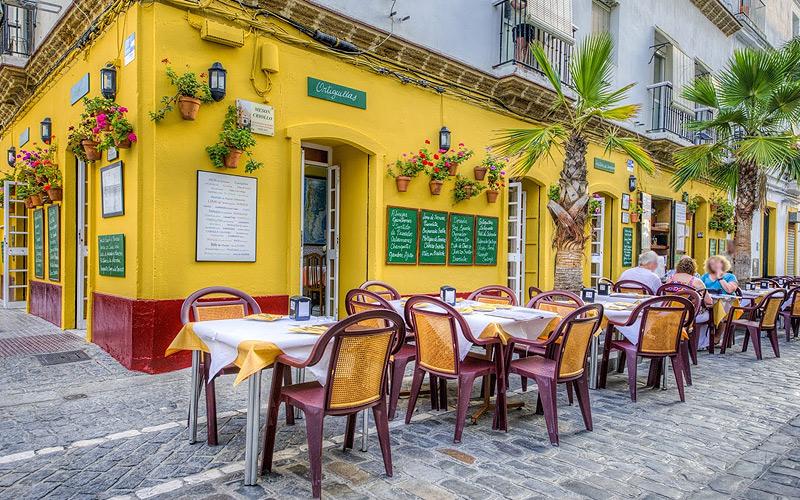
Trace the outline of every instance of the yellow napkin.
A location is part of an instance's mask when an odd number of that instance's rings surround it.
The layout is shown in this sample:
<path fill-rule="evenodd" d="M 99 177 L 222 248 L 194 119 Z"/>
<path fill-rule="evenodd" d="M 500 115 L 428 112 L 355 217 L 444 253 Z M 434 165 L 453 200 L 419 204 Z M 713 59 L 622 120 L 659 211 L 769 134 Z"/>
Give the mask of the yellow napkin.
<path fill-rule="evenodd" d="M 473 312 L 474 311 L 473 308 L 469 307 L 459 307 L 461 308 L 456 308 L 457 311 L 462 314 L 469 314 Z"/>
<path fill-rule="evenodd" d="M 319 335 L 323 334 L 328 331 L 329 327 L 322 325 L 308 325 L 310 326 L 295 327 L 291 327 L 287 330 L 294 333 L 314 334 Z"/>
<path fill-rule="evenodd" d="M 475 311 L 486 312 L 491 312 L 497 309 L 498 308 L 492 305 L 486 305 L 482 304 L 480 305 L 476 305 L 471 308 Z"/>
<path fill-rule="evenodd" d="M 266 313 L 261 313 L 257 314 L 253 314 L 245 317 L 245 319 L 255 320 L 260 321 L 265 321 L 269 322 L 276 321 L 281 319 L 286 318 L 286 315 L 277 315 Z"/>
<path fill-rule="evenodd" d="M 511 309 L 514 307 L 509 304 L 498 304 L 494 306 L 497 309 Z"/>

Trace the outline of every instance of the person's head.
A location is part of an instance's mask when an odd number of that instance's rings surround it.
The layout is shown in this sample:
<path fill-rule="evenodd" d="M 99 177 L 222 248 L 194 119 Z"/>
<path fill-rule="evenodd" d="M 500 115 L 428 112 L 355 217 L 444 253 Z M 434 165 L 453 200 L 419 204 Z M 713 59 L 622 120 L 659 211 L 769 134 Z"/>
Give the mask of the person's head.
<path fill-rule="evenodd" d="M 675 269 L 677 273 L 682 273 L 694 276 L 697 270 L 697 265 L 694 259 L 688 256 L 683 256 L 677 263 Z"/>
<path fill-rule="evenodd" d="M 725 273 L 729 271 L 731 267 L 730 263 L 726 257 L 721 255 L 715 255 L 710 257 L 706 260 L 705 267 L 706 272 L 714 274 L 715 273 L 721 272 Z"/>
<path fill-rule="evenodd" d="M 647 269 L 651 271 L 655 271 L 658 266 L 658 254 L 653 251 L 645 251 L 639 255 L 638 262 L 639 267 Z"/>

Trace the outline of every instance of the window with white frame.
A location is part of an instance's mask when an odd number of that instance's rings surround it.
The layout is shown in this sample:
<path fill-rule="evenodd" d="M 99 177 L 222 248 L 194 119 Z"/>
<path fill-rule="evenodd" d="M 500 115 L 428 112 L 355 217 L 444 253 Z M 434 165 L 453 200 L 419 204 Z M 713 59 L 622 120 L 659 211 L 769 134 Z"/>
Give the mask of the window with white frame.
<path fill-rule="evenodd" d="M 611 13 L 610 8 L 596 1 L 592 1 L 591 33 L 595 33 L 610 32 L 610 18 Z"/>

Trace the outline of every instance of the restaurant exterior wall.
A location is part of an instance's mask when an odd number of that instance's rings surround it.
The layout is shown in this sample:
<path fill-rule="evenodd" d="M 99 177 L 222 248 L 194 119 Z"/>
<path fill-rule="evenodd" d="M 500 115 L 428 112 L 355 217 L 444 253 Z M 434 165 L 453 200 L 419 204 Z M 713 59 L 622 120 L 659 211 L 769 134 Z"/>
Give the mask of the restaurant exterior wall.
<path fill-rule="evenodd" d="M 528 124 L 512 115 L 412 85 L 358 67 L 344 58 L 262 34 L 247 34 L 243 47 L 235 48 L 201 40 L 198 29 L 204 18 L 164 3 L 131 6 L 126 21 L 120 20 L 62 73 L 54 75 L 1 138 L 4 149 L 15 142 L 21 128 L 30 126 L 33 137 L 43 116 L 52 117 L 57 137 L 65 138 L 67 126 L 76 121 L 81 108 L 67 102 L 71 86 L 87 72 L 94 81 L 100 68 L 119 54 L 119 41 L 136 32 L 135 60 L 118 68 L 118 103 L 129 108 L 140 142 L 123 151 L 125 215 L 103 219 L 100 210 L 99 169 L 109 163 L 105 160 L 89 165 L 89 336 L 127 367 L 154 373 L 187 365 L 188 356 L 162 357 L 178 328 L 181 299 L 199 288 L 212 285 L 233 286 L 254 295 L 267 312 L 285 312 L 289 296 L 300 292 L 301 145 L 311 143 L 330 147 L 342 174 L 340 304 L 347 290 L 370 278 L 390 282 L 404 294 L 435 291 L 445 283 L 464 293 L 489 283 L 507 283 L 507 192 L 491 205 L 483 195 L 455 205 L 448 180 L 440 196 L 431 196 L 425 176 L 413 180 L 407 193 L 399 193 L 385 168 L 404 152 L 416 151 L 428 138 L 436 148 L 438 130 L 445 124 L 452 132 L 453 146 L 462 142 L 476 151 L 476 157 L 459 168 L 468 178 L 499 130 Z M 214 171 L 204 148 L 216 141 L 226 107 L 237 99 L 264 102 L 250 82 L 255 45 L 267 43 L 277 47 L 279 70 L 271 75 L 271 89 L 264 98 L 274 108 L 275 136 L 258 136 L 253 153 L 265 166 L 251 175 L 258 180 L 256 259 L 253 263 L 195 261 L 197 170 Z M 388 205 L 499 217 L 497 266 L 458 266 L 386 265 L 386 213 Z M 186 66 L 199 73 L 218 60 L 228 71 L 227 95 L 222 102 L 202 105 L 197 121 L 183 121 L 175 111 L 157 126 L 147 118 L 162 97 L 175 91 L 166 81 L 164 59 L 180 71 Z M 610 278 L 616 278 L 623 269 L 620 254 L 623 227 L 619 199 L 628 189 L 627 158 L 592 143 L 587 154 L 589 191 L 605 193 L 612 201 L 607 246 L 612 250 Z M 61 142 L 58 157 L 65 174 L 61 242 L 62 273 L 59 316 L 63 328 L 74 327 L 75 309 L 75 163 Z M 547 186 L 557 182 L 562 159 L 557 152 L 552 159 L 543 160 L 527 175 L 538 187 L 538 242 L 538 287 L 549 290 L 553 284 L 553 224 L 546 207 Z M 99 276 L 97 261 L 97 235 L 125 234 L 126 277 Z M 317 78 L 367 92 L 366 110 L 307 96 L 306 77 Z M 652 177 L 636 168 L 634 172 L 644 192 L 679 199 L 669 186 L 670 173 L 660 171 Z M 31 312 L 52 315 L 51 297 L 41 301 L 31 296 Z M 615 163 L 614 173 L 592 168 L 595 156 Z M 711 189 L 697 183 L 692 191 L 708 199 Z M 265 84 L 263 72 L 255 71 L 259 88 Z M 221 173 L 246 175 L 242 167 Z M 98 92 L 93 80 L 90 96 Z"/>

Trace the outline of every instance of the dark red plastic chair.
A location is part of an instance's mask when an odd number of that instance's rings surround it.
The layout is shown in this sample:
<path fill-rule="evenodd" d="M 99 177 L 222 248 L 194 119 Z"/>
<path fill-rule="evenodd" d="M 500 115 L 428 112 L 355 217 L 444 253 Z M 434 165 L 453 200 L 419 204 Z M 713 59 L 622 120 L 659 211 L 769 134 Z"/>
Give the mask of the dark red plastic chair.
<path fill-rule="evenodd" d="M 800 325 L 800 287 L 796 286 L 789 290 L 786 302 L 786 308 L 781 311 L 781 316 L 783 320 L 786 333 L 786 339 L 788 343 L 792 337 L 797 338 L 798 336 L 798 328 Z"/>
<path fill-rule="evenodd" d="M 279 407 L 282 403 L 300 408 L 304 413 L 306 425 L 313 497 L 319 498 L 321 494 L 323 422 L 325 415 L 348 416 L 344 444 L 345 449 L 353 447 L 356 417 L 360 411 L 372 409 L 383 458 L 386 474 L 392 477 L 392 464 L 385 391 L 387 367 L 391 353 L 402 345 L 406 329 L 402 317 L 392 310 L 372 310 L 353 315 L 333 325 L 316 343 L 308 359 L 299 360 L 284 354 L 276 358 L 270 397 L 261 474 L 272 470 L 273 457 Z M 320 363 L 331 341 L 330 358 L 325 387 L 315 381 L 282 387 L 283 371 L 292 368 L 306 368 Z"/>
<path fill-rule="evenodd" d="M 598 384 L 599 388 L 606 388 L 610 350 L 618 350 L 625 354 L 627 364 L 630 393 L 632 401 L 637 402 L 637 365 L 638 357 L 651 358 L 651 380 L 657 385 L 660 362 L 665 358 L 670 357 L 681 401 L 685 401 L 682 372 L 684 364 L 682 351 L 680 347 L 684 328 L 690 327 L 694 314 L 694 305 L 684 297 L 672 295 L 647 299 L 635 307 L 626 323 L 618 323 L 608 318 L 609 325 L 606 333 Z M 635 345 L 626 339 L 614 340 L 613 335 L 614 326 L 631 326 L 641 318 L 639 341 Z"/>
<path fill-rule="evenodd" d="M 405 320 L 414 330 L 416 337 L 417 360 L 405 422 L 410 423 L 425 374 L 447 380 L 452 379 L 458 381 L 458 396 L 454 442 L 460 442 L 475 378 L 497 376 L 497 393 L 495 419 L 493 426 L 505 429 L 505 378 L 503 370 L 503 355 L 500 338 L 479 339 L 474 337 L 469 326 L 461 315 L 454 308 L 438 299 L 427 296 L 413 296 L 405 305 Z M 480 357 L 469 354 L 461 361 L 458 334 L 459 328 L 468 341 L 487 350 L 487 357 Z"/>
<path fill-rule="evenodd" d="M 694 307 L 695 315 L 688 330 L 689 339 L 681 342 L 681 348 L 685 365 L 684 370 L 687 385 L 692 386 L 691 370 L 690 363 L 697 366 L 697 356 L 700 332 L 699 327 L 706 325 L 711 329 L 712 322 L 710 312 L 705 306 L 702 298 L 699 292 L 691 286 L 678 283 L 668 283 L 660 287 L 656 293 L 657 296 L 674 295 L 682 296 L 688 299 Z M 709 329 L 710 343 L 713 342 L 713 331 Z M 697 319 L 705 313 L 707 313 L 705 319 L 700 320 Z"/>
<path fill-rule="evenodd" d="M 722 342 L 720 352 L 724 354 L 727 348 L 733 344 L 735 333 L 738 328 L 743 328 L 748 332 L 743 341 L 742 353 L 747 350 L 749 340 L 752 340 L 755 353 L 758 360 L 762 360 L 762 354 L 760 334 L 765 331 L 769 339 L 776 359 L 780 357 L 778 340 L 777 336 L 778 320 L 782 305 L 786 297 L 786 291 L 779 289 L 771 292 L 760 299 L 758 303 L 748 307 L 732 306 L 728 312 L 726 323 L 725 335 Z M 733 319 L 737 310 L 744 314 L 738 319 Z"/>
<path fill-rule="evenodd" d="M 511 361 L 508 372 L 536 380 L 538 388 L 537 413 L 544 413 L 549 438 L 553 446 L 559 446 L 556 388 L 559 383 L 574 385 L 586 429 L 590 431 L 593 429 L 586 368 L 586 362 L 592 337 L 600 326 L 603 316 L 603 306 L 599 304 L 592 304 L 578 308 L 567 315 L 545 341 L 514 338 L 514 344 L 524 345 L 546 351 L 544 356 L 530 356 Z"/>
<path fill-rule="evenodd" d="M 613 284 L 613 292 L 622 293 L 634 293 L 644 295 L 654 295 L 654 291 L 650 289 L 650 287 L 645 284 L 635 280 L 620 280 Z"/>
<path fill-rule="evenodd" d="M 518 304 L 515 292 L 506 286 L 498 285 L 488 285 L 480 288 L 472 292 L 467 299 L 490 304 L 502 304 L 515 306 Z"/>
<path fill-rule="evenodd" d="M 543 293 L 543 290 L 535 286 L 529 286 L 528 289 L 528 296 L 529 300 L 532 299 L 537 295 Z"/>
<path fill-rule="evenodd" d="M 367 290 L 376 294 L 388 301 L 402 299 L 400 294 L 393 286 L 381 281 L 366 281 L 359 286 L 360 289 Z"/>

